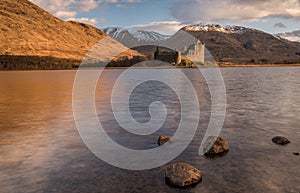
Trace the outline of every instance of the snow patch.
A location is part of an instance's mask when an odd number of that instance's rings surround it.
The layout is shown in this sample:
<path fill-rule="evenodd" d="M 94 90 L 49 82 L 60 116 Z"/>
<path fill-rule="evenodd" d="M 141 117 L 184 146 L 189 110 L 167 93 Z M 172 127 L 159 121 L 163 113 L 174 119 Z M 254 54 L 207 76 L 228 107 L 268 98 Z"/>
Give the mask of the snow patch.
<path fill-rule="evenodd" d="M 229 34 L 238 33 L 236 34 L 241 34 L 247 31 L 257 31 L 257 30 L 240 26 L 228 25 L 224 27 L 220 25 L 216 24 L 200 24 L 196 25 L 192 25 L 184 27 L 183 29 L 187 31 L 215 31 Z"/>

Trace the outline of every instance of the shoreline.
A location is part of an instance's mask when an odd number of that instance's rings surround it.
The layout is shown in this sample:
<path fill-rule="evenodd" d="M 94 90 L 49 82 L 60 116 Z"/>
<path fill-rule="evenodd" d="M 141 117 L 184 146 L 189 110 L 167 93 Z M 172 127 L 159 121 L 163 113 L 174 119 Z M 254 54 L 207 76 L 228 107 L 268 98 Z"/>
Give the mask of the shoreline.
<path fill-rule="evenodd" d="M 300 67 L 300 64 L 245 64 L 227 63 L 218 63 L 219 66 L 201 67 L 199 68 L 226 68 L 245 67 L 290 67 Z M 189 68 L 190 67 L 184 67 L 166 66 L 162 66 L 160 67 L 104 67 L 107 69 L 126 69 L 130 68 L 135 69 L 189 69 Z M 14 70 L 6 69 L 0 69 L 0 72 L 19 71 L 76 71 L 80 68 L 74 68 L 70 69 L 27 69 L 29 70 L 23 69 L 12 69 Z M 99 67 L 84 67 L 80 69 L 87 70 L 91 70 L 101 68 Z M 193 69 L 194 68 L 190 68 L 191 69 Z"/>
<path fill-rule="evenodd" d="M 300 64 L 296 63 L 292 64 L 271 64 L 273 63 L 267 64 L 244 64 L 228 63 L 218 63 L 219 67 L 225 68 L 228 67 L 296 67 L 294 66 L 300 67 Z"/>

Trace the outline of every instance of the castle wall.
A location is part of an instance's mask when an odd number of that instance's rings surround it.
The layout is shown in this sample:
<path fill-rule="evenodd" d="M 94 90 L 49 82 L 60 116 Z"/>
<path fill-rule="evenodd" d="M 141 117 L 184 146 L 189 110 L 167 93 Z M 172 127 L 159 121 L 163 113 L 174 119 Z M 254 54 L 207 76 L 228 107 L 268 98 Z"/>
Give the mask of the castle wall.
<path fill-rule="evenodd" d="M 172 51 L 170 52 L 164 51 L 162 52 L 157 49 L 155 53 L 154 54 L 154 58 L 155 60 L 159 60 L 167 63 L 178 65 L 181 63 L 181 53 L 176 51 Z"/>

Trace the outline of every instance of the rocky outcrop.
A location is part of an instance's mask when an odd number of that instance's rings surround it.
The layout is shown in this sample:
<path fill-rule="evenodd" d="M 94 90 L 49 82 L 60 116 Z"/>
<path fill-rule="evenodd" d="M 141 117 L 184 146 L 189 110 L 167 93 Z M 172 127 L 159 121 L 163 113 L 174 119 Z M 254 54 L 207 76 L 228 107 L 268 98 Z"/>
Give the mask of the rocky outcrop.
<path fill-rule="evenodd" d="M 174 164 L 168 167 L 165 173 L 166 182 L 171 185 L 178 187 L 185 187 L 190 186 L 197 183 L 201 181 L 202 177 L 202 172 L 193 166 L 190 165 L 185 163 L 176 163 L 178 164 Z"/>
<path fill-rule="evenodd" d="M 272 138 L 272 142 L 280 145 L 285 145 L 291 143 L 290 140 L 289 140 L 285 137 L 279 136 L 275 136 L 277 137 Z"/>
<path fill-rule="evenodd" d="M 167 136 L 159 136 L 158 141 L 158 145 L 161 146 L 170 140 L 171 137 Z"/>
<path fill-rule="evenodd" d="M 229 146 L 228 142 L 223 139 L 224 138 L 211 136 L 209 137 L 208 137 L 205 143 L 204 148 L 205 155 L 210 156 L 221 154 L 226 152 L 229 151 Z"/>

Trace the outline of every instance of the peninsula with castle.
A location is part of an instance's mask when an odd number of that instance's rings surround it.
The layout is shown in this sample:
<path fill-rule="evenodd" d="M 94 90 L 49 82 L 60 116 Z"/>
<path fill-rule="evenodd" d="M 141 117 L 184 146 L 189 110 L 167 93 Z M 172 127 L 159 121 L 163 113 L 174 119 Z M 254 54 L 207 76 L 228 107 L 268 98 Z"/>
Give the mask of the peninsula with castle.
<path fill-rule="evenodd" d="M 167 50 L 161 50 L 157 45 L 156 50 L 154 53 L 154 59 L 157 60 L 171 64 L 174 66 L 179 67 L 193 67 L 197 64 L 204 66 L 205 66 L 205 43 L 202 43 L 198 38 L 196 42 L 196 43 L 187 48 L 186 45 L 182 51 L 182 52 L 175 50 L 165 51 Z"/>

